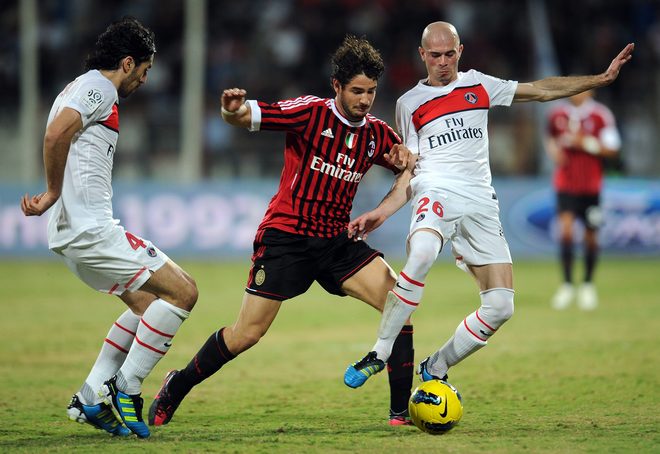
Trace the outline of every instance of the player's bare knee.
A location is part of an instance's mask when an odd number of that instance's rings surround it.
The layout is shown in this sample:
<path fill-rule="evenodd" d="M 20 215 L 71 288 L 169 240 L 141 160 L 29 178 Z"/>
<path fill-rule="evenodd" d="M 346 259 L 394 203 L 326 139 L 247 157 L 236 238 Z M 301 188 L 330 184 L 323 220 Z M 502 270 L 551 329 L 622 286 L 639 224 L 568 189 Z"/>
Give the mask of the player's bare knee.
<path fill-rule="evenodd" d="M 512 317 L 514 312 L 514 290 L 505 288 L 495 288 L 481 292 L 481 307 L 478 314 L 490 325 L 496 329 Z"/>

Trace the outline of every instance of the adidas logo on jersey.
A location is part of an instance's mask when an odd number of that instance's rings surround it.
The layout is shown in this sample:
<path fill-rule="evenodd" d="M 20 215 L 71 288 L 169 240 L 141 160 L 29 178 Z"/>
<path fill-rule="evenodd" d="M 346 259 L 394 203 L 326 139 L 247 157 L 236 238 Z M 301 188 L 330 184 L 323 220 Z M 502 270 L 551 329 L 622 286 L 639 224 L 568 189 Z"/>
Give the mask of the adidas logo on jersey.
<path fill-rule="evenodd" d="M 330 138 L 334 138 L 334 136 L 330 128 L 329 128 L 325 130 L 320 134 L 323 136 Z"/>

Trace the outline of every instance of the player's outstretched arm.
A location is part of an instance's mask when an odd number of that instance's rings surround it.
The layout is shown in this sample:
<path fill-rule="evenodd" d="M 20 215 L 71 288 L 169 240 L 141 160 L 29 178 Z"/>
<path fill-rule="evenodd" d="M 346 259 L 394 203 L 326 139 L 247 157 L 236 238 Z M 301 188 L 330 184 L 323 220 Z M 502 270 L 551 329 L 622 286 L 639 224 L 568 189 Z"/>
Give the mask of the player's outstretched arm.
<path fill-rule="evenodd" d="M 519 83 L 513 100 L 515 102 L 539 101 L 544 102 L 567 97 L 592 89 L 605 86 L 611 84 L 618 76 L 620 71 L 624 64 L 631 60 L 634 49 L 634 43 L 629 43 L 612 61 L 606 71 L 597 75 L 557 77 L 550 77 L 532 82 L 524 83 Z"/>
<path fill-rule="evenodd" d="M 232 125 L 247 128 L 251 127 L 251 111 L 249 107 L 245 102 L 246 90 L 237 88 L 233 88 L 229 89 L 225 89 L 221 96 L 221 114 L 223 119 L 228 123 Z"/>

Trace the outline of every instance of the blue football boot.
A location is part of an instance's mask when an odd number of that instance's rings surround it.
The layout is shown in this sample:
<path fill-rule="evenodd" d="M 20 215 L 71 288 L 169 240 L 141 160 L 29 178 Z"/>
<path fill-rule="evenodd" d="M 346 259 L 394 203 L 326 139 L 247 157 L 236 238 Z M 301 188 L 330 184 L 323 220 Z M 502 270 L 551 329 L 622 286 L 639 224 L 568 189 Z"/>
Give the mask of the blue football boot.
<path fill-rule="evenodd" d="M 426 366 L 429 360 L 429 356 L 420 363 L 416 372 L 420 377 L 421 381 L 425 382 L 428 381 L 433 380 L 448 381 L 448 375 L 446 374 L 441 378 L 431 374 L 427 370 Z"/>
<path fill-rule="evenodd" d="M 116 436 L 127 436 L 131 433 L 117 418 L 113 412 L 111 407 L 104 403 L 93 405 L 86 405 L 82 403 L 78 395 L 74 394 L 67 408 L 67 414 L 70 420 L 80 423 L 86 423 L 97 429 L 105 431 Z"/>
<path fill-rule="evenodd" d="M 357 362 L 350 365 L 346 370 L 344 377 L 344 383 L 351 388 L 357 388 L 363 385 L 369 377 L 381 371 L 385 368 L 385 363 L 381 360 L 377 358 L 375 351 L 370 351 L 364 358 Z"/>
<path fill-rule="evenodd" d="M 113 376 L 112 378 L 104 383 L 99 392 L 99 396 L 104 397 L 106 404 L 111 405 L 115 414 L 120 418 L 128 429 L 140 438 L 146 438 L 150 436 L 150 432 L 142 417 L 143 400 L 140 396 L 140 394 L 130 395 L 118 390 L 116 383 L 117 376 Z"/>

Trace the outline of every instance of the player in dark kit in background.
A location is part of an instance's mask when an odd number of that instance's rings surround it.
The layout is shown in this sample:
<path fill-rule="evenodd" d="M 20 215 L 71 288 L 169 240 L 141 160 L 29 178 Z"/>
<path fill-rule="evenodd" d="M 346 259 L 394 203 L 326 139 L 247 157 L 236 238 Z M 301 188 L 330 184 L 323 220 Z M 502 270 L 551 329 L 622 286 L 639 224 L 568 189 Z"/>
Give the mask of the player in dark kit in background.
<path fill-rule="evenodd" d="M 573 261 L 574 221 L 579 218 L 585 226 L 584 240 L 584 279 L 577 292 L 577 304 L 581 310 L 593 310 L 598 306 L 598 300 L 596 290 L 592 282 L 599 250 L 598 241 L 598 229 L 602 221 L 602 215 L 600 209 L 600 198 L 603 176 L 603 159 L 616 157 L 622 142 L 612 113 L 607 107 L 593 99 L 593 89 L 571 97 L 551 110 L 548 119 L 548 129 L 547 152 L 556 164 L 553 181 L 554 187 L 557 194 L 557 211 L 559 227 L 560 259 L 563 277 L 563 282 L 553 297 L 552 302 L 553 309 L 561 310 L 567 308 L 576 296 L 572 275 Z"/>
<path fill-rule="evenodd" d="M 168 374 L 150 409 L 149 424 L 157 426 L 167 424 L 181 402 L 193 387 L 215 373 L 226 363 L 257 343 L 266 332 L 277 314 L 283 301 L 304 293 L 315 280 L 329 293 L 342 296 L 351 295 L 382 312 L 388 291 L 395 284 L 396 275 L 380 254 L 362 241 L 354 241 L 346 235 L 353 201 L 362 177 L 374 163 L 399 174 L 393 187 L 408 173 L 405 162 L 397 168 L 389 163 L 390 152 L 407 155 L 399 137 L 386 123 L 369 114 L 376 93 L 377 81 L 385 69 L 380 54 L 364 39 L 348 36 L 332 57 L 332 86 L 336 94 L 334 100 L 305 96 L 271 104 L 245 99 L 246 90 L 235 88 L 224 90 L 221 100 L 223 119 L 231 125 L 247 128 L 252 131 L 266 130 L 286 132 L 285 161 L 278 191 L 272 199 L 256 234 L 251 267 L 241 308 L 236 323 L 214 332 L 185 368 Z M 391 395 L 390 425 L 408 424 L 407 405 L 412 384 L 413 362 L 412 327 L 408 320 L 397 338 L 389 365 Z"/>

